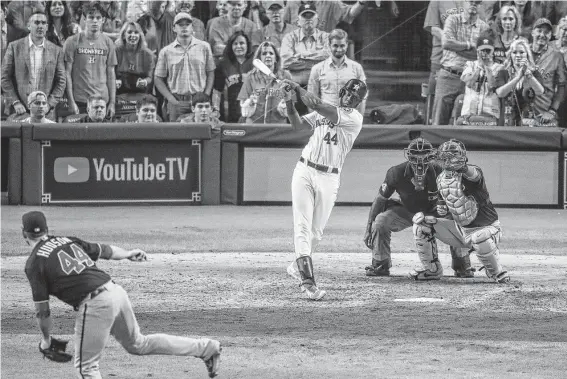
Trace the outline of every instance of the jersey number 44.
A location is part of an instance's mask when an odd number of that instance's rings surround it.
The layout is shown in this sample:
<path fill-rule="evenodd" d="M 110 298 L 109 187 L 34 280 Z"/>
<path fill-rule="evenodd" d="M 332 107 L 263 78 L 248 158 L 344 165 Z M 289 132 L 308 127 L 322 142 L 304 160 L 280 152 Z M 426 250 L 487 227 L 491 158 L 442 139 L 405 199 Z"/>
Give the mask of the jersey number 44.
<path fill-rule="evenodd" d="M 327 132 L 323 139 L 327 144 L 332 144 L 336 145 L 338 144 L 338 140 L 336 132 L 331 135 L 331 132 Z"/>
<path fill-rule="evenodd" d="M 67 252 L 63 250 L 59 250 L 57 254 L 62 269 L 65 274 L 69 275 L 73 273 L 80 274 L 86 267 L 90 267 L 94 265 L 94 263 L 90 257 L 86 254 L 82 248 L 75 244 L 71 244 L 70 247 L 73 252 L 74 257 Z"/>

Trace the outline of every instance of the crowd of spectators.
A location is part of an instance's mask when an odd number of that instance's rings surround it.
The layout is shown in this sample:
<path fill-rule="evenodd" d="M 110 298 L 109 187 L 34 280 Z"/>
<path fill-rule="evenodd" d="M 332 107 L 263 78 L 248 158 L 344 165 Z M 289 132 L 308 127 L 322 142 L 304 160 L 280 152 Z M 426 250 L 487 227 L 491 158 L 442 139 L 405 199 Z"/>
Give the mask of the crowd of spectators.
<path fill-rule="evenodd" d="M 308 1 L 298 0 L 276 1 L 235 0 L 203 1 L 3 1 L 0 15 L 2 26 L 2 115 L 12 120 L 49 120 L 59 122 L 102 122 L 113 121 L 136 122 L 207 122 L 215 127 L 223 123 L 287 123 L 283 90 L 276 81 L 256 69 L 251 62 L 255 59 L 263 61 L 279 79 L 291 79 L 326 102 L 337 105 L 339 89 L 350 79 L 367 80 L 360 60 L 361 40 L 359 27 L 366 7 L 389 7 L 394 18 L 413 7 L 394 1 Z M 423 28 L 431 34 L 432 44 L 428 90 L 430 97 L 429 122 L 435 125 L 467 125 L 552 126 L 567 117 L 565 101 L 567 38 L 567 1 L 464 1 L 429 1 Z M 310 110 L 297 98 L 296 107 L 301 116 Z M 366 106 L 364 101 L 358 108 L 364 114 Z M 36 109 L 45 106 L 43 114 Z"/>

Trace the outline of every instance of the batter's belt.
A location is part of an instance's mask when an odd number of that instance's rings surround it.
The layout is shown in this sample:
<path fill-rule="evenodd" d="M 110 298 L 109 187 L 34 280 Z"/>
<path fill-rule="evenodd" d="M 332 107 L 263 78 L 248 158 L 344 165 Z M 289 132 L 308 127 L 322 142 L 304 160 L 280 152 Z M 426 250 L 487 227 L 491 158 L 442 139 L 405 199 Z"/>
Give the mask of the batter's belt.
<path fill-rule="evenodd" d="M 301 157 L 300 157 L 299 161 L 305 164 L 310 167 L 322 172 L 338 174 L 339 173 L 339 169 L 335 167 L 332 167 L 320 164 L 317 164 Z"/>

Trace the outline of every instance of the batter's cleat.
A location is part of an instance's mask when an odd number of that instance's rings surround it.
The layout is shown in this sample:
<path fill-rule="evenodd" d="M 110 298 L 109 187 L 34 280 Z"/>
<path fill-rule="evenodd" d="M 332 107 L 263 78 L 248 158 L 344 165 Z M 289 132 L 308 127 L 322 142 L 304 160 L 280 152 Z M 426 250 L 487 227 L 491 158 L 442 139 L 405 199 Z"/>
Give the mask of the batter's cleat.
<path fill-rule="evenodd" d="M 389 268 L 388 266 L 388 262 L 376 266 L 372 265 L 368 266 L 365 267 L 366 275 L 367 276 L 389 276 L 390 274 Z"/>
<path fill-rule="evenodd" d="M 301 285 L 301 289 L 305 292 L 308 298 L 308 299 L 316 301 L 320 300 L 326 295 L 326 291 L 319 289 L 316 285 L 312 284 L 307 284 L 307 283 Z"/>
<path fill-rule="evenodd" d="M 220 364 L 220 356 L 222 349 L 220 342 L 212 340 L 208 343 L 215 345 L 217 346 L 213 346 L 213 354 L 208 357 L 210 358 L 202 358 L 206 366 L 208 373 L 208 377 L 213 378 L 217 376 Z"/>

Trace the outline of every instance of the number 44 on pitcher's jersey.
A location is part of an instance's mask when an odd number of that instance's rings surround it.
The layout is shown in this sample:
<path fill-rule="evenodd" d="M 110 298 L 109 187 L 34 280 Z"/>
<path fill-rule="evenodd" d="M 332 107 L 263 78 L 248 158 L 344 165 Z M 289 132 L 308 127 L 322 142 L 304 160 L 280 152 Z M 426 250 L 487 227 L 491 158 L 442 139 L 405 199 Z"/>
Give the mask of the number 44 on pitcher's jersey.
<path fill-rule="evenodd" d="M 356 109 L 350 108 L 337 107 L 338 117 L 338 123 L 334 124 L 325 117 L 316 112 L 312 112 L 302 117 L 311 125 L 314 132 L 302 153 L 304 158 L 318 164 L 334 167 L 341 169 L 347 154 L 352 148 L 354 142 L 361 130 L 363 121 L 363 116 Z"/>

